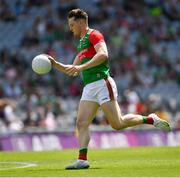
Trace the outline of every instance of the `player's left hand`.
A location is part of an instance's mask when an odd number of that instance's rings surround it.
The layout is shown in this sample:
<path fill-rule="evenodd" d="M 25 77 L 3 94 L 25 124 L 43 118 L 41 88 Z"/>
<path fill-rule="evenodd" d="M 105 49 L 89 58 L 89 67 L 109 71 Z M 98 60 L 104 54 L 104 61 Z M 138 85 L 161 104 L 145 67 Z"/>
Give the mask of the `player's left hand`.
<path fill-rule="evenodd" d="M 56 62 L 56 60 L 51 56 L 47 54 L 43 54 L 48 57 L 48 59 L 52 62 L 50 63 L 54 66 Z"/>
<path fill-rule="evenodd" d="M 66 70 L 66 74 L 68 74 L 70 76 L 75 76 L 79 75 L 80 71 L 82 70 L 81 67 L 82 66 L 76 65 L 67 65 L 66 69 L 64 70 Z"/>

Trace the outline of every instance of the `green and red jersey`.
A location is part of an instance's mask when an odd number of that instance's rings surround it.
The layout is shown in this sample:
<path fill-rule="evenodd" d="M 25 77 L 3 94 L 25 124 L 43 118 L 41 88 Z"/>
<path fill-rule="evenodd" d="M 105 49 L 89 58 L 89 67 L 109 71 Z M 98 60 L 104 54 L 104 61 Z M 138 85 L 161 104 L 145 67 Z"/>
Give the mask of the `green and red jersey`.
<path fill-rule="evenodd" d="M 104 38 L 102 34 L 99 31 L 95 30 L 91 30 L 93 31 L 88 32 L 84 37 L 80 39 L 77 49 L 78 50 L 78 54 L 77 55 L 82 64 L 83 64 L 91 60 L 96 53 L 95 47 L 98 43 L 103 42 L 104 42 Z M 83 82 L 85 85 L 96 81 L 102 79 L 106 79 L 109 75 L 109 67 L 108 62 L 107 60 L 102 63 L 96 66 L 82 71 L 82 76 Z"/>

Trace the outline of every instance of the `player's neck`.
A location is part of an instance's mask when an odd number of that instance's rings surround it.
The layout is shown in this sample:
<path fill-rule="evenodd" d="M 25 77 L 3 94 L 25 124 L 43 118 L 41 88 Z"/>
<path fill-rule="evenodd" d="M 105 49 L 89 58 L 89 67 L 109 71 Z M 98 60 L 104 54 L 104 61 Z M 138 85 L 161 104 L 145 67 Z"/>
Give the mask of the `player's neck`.
<path fill-rule="evenodd" d="M 87 26 L 82 32 L 80 38 L 82 38 L 86 35 L 90 28 Z"/>

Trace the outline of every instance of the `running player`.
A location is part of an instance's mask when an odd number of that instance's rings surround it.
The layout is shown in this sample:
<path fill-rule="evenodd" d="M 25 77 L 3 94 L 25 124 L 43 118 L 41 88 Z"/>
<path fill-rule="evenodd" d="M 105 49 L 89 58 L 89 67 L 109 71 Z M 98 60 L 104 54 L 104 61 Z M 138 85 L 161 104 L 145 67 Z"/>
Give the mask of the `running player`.
<path fill-rule="evenodd" d="M 53 66 L 60 71 L 65 73 L 70 76 L 75 76 L 81 73 L 82 75 L 82 79 L 84 83 L 84 87 L 81 99 L 79 104 L 76 124 L 78 132 L 79 150 L 79 155 L 77 160 L 65 168 L 68 169 L 82 169 L 90 167 L 87 157 L 88 145 L 90 140 L 89 127 L 99 107 L 102 109 L 105 114 L 109 124 L 116 130 L 120 130 L 125 128 L 142 124 L 150 124 L 165 131 L 170 131 L 170 125 L 165 121 L 161 119 L 153 113 L 147 116 L 138 115 L 134 114 L 130 114 L 122 115 L 120 108 L 117 101 L 117 90 L 116 85 L 114 81 L 110 76 L 109 72 L 108 57 L 108 53 L 105 41 L 103 35 L 97 30 L 89 28 L 88 23 L 88 16 L 86 12 L 80 9 L 74 9 L 69 12 L 68 17 L 68 22 L 70 30 L 74 35 L 76 37 L 80 39 L 77 49 L 78 52 L 76 56 L 72 65 L 65 65 L 56 61 L 56 60 L 49 56 Z"/>

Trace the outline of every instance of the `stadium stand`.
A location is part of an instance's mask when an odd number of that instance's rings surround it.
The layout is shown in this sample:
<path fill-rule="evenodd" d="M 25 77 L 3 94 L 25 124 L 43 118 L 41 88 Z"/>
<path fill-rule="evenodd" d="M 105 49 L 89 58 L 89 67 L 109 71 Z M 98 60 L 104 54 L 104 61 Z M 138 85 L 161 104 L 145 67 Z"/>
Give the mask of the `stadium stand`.
<path fill-rule="evenodd" d="M 118 0 L 111 1 L 105 0 L 95 0 L 91 1 L 83 0 L 9 0 L 0 0 L 0 58 L 1 62 L 0 73 L 0 133 L 19 132 L 25 132 L 31 130 L 66 130 L 74 127 L 78 102 L 82 88 L 82 84 L 80 78 L 72 78 L 68 77 L 63 74 L 53 70 L 47 75 L 43 76 L 39 76 L 34 73 L 31 68 L 31 62 L 34 56 L 41 53 L 47 53 L 64 63 L 71 63 L 76 53 L 75 45 L 76 43 L 68 29 L 68 25 L 66 19 L 67 12 L 71 9 L 78 7 L 85 9 L 89 14 L 89 19 L 91 26 L 100 30 L 105 36 L 108 46 L 111 63 L 111 72 L 117 84 L 119 93 L 119 103 L 123 113 L 132 112 L 146 115 L 150 112 L 155 112 L 171 122 L 173 128 L 180 128 L 180 57 L 179 53 L 180 45 L 180 25 L 179 20 L 180 2 L 177 0 L 170 1 L 166 0 L 162 4 L 160 0 L 136 0 L 132 1 Z M 108 126 L 103 114 L 99 111 L 93 123 L 94 127 L 98 128 Z M 144 126 L 137 129 L 148 129 L 148 127 Z"/>

